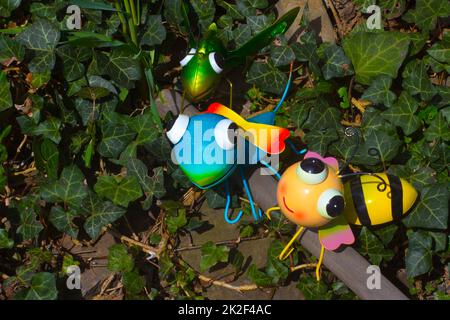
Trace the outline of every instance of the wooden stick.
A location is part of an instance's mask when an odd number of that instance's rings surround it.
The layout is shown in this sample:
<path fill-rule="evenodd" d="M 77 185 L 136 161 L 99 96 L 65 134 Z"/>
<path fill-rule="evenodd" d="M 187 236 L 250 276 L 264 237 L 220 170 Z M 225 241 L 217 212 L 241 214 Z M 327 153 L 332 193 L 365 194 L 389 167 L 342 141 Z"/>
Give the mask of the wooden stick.
<path fill-rule="evenodd" d="M 204 281 L 209 283 L 213 285 L 219 286 L 232 290 L 242 293 L 244 291 L 250 291 L 258 289 L 258 286 L 255 284 L 245 285 L 235 286 L 230 284 L 223 281 L 215 280 L 204 275 L 199 274 L 198 278 L 202 281 Z"/>

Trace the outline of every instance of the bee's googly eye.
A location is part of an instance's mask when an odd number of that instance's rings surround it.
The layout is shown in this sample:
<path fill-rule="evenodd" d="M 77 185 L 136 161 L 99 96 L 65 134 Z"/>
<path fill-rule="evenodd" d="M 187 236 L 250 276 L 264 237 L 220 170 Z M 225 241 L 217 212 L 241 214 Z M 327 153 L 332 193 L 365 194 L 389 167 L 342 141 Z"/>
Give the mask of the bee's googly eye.
<path fill-rule="evenodd" d="M 223 71 L 224 64 L 224 60 L 222 55 L 216 52 L 211 52 L 209 55 L 209 61 L 211 66 L 216 73 L 219 74 Z"/>
<path fill-rule="evenodd" d="M 237 127 L 235 123 L 228 119 L 224 119 L 217 123 L 214 129 L 214 135 L 216 142 L 219 146 L 221 148 L 225 150 L 231 150 L 235 145 L 236 136 L 235 131 Z"/>
<path fill-rule="evenodd" d="M 297 174 L 300 179 L 304 182 L 311 185 L 318 184 L 322 182 L 327 178 L 328 172 L 328 167 L 320 159 L 314 158 L 307 158 L 300 162 L 297 168 Z"/>
<path fill-rule="evenodd" d="M 183 67 L 188 64 L 191 59 L 192 59 L 196 52 L 196 50 L 195 48 L 191 48 L 187 55 L 180 61 L 180 65 Z"/>
<path fill-rule="evenodd" d="M 189 116 L 181 114 L 180 114 L 173 122 L 168 125 L 166 135 L 170 142 L 175 145 L 175 144 L 179 142 L 185 133 L 187 129 L 189 122 Z"/>
<path fill-rule="evenodd" d="M 317 205 L 317 209 L 320 215 L 327 219 L 333 219 L 340 215 L 343 212 L 345 204 L 343 195 L 339 191 L 335 189 L 327 189 L 319 197 Z"/>

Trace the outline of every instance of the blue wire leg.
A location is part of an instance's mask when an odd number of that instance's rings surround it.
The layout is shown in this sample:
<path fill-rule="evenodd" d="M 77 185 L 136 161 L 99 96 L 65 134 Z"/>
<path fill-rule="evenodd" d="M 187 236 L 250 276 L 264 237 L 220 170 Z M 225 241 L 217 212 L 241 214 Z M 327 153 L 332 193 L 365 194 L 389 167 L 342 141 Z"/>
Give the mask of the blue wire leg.
<path fill-rule="evenodd" d="M 290 147 L 291 149 L 295 154 L 300 155 L 305 154 L 307 152 L 307 148 L 304 148 L 300 150 L 297 150 L 295 146 L 291 140 L 289 139 L 288 138 L 287 143 Z"/>
<path fill-rule="evenodd" d="M 240 169 L 240 173 L 243 185 L 249 201 L 251 208 L 252 213 L 255 220 L 256 221 L 258 221 L 261 217 L 262 219 L 262 212 L 260 208 L 259 208 L 258 213 L 257 215 L 255 208 L 251 193 L 249 189 L 247 181 L 244 175 L 243 169 L 241 167 Z M 242 215 L 243 211 L 241 210 L 239 213 L 239 217 Z"/>
<path fill-rule="evenodd" d="M 279 181 L 281 179 L 281 175 L 269 164 L 265 161 L 264 160 L 260 160 L 261 164 L 262 164 L 267 167 L 270 171 L 272 171 Z"/>
<path fill-rule="evenodd" d="M 229 188 L 229 183 L 227 179 L 226 184 L 226 205 L 224 211 L 224 217 L 225 221 L 229 224 L 233 224 L 239 221 L 240 220 L 242 216 L 242 212 L 239 212 L 236 218 L 234 219 L 230 219 L 228 213 L 229 215 L 229 208 L 231 201 L 230 191 Z"/>

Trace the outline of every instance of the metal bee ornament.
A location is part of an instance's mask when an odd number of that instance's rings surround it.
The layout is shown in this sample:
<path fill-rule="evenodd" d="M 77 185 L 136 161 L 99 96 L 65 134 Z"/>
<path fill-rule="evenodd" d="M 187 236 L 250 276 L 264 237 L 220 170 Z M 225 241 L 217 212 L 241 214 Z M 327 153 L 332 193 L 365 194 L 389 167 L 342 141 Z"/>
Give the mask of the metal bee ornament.
<path fill-rule="evenodd" d="M 303 160 L 292 165 L 281 175 L 277 188 L 277 195 L 278 207 L 270 208 L 266 213 L 269 218 L 272 211 L 279 210 L 291 221 L 300 226 L 297 232 L 280 254 L 279 259 L 285 259 L 292 251 L 291 246 L 305 228 L 317 228 L 319 240 L 322 247 L 316 270 L 316 278 L 320 279 L 320 266 L 323 260 L 324 250 L 335 250 L 345 244 L 350 245 L 354 243 L 355 238 L 350 225 L 356 225 L 373 226 L 388 223 L 401 218 L 410 210 L 419 195 L 414 187 L 406 181 L 393 175 L 382 173 L 352 173 L 344 175 L 339 174 L 338 163 L 336 159 L 331 157 L 324 158 L 317 153 L 308 151 Z M 346 178 L 350 178 L 347 182 L 342 181 Z"/>
<path fill-rule="evenodd" d="M 256 55 L 261 49 L 265 47 L 279 35 L 287 31 L 295 19 L 299 11 L 298 7 L 288 12 L 271 25 L 260 32 L 236 50 L 227 51 L 218 37 L 218 31 L 217 27 L 214 23 L 210 26 L 203 39 L 196 45 L 192 38 L 190 41 L 191 48 L 187 54 L 179 63 L 182 67 L 181 78 L 183 89 L 188 99 L 193 103 L 209 98 L 219 83 L 224 74 L 239 65 L 245 64 L 247 57 Z"/>

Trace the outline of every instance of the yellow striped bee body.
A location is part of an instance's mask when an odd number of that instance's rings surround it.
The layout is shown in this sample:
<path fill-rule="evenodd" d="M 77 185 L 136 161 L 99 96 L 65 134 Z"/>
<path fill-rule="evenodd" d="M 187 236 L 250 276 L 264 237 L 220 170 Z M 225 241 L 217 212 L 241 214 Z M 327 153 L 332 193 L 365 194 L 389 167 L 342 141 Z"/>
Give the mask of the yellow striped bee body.
<path fill-rule="evenodd" d="M 414 204 L 418 196 L 417 192 L 412 185 L 405 180 L 393 175 L 382 173 L 374 175 L 363 175 L 355 177 L 348 181 L 344 185 L 344 196 L 346 204 L 344 214 L 348 222 L 355 225 L 373 226 L 399 220 L 409 211 Z M 386 183 L 380 182 L 381 177 Z"/>

